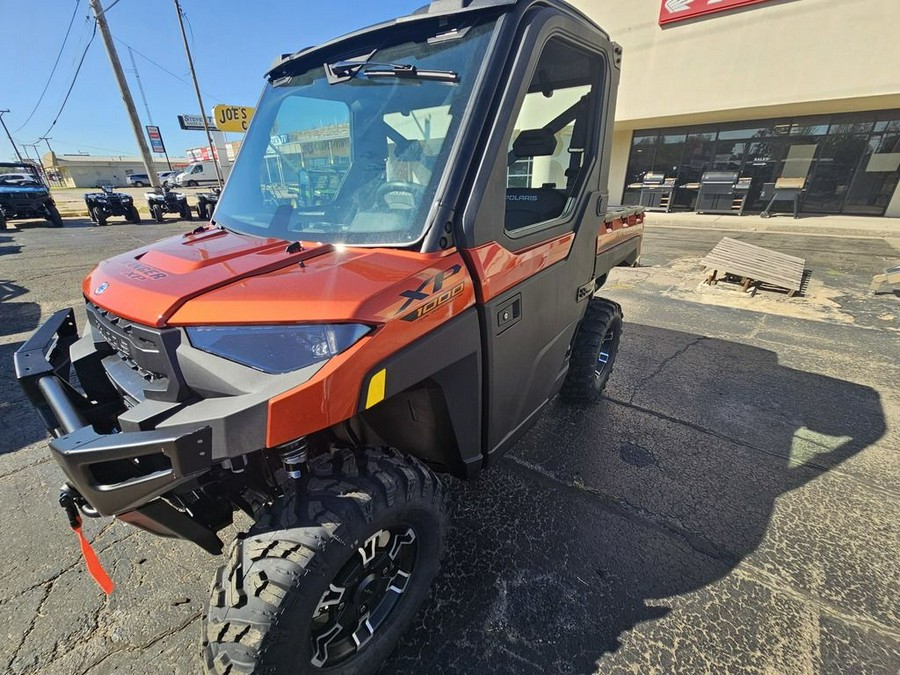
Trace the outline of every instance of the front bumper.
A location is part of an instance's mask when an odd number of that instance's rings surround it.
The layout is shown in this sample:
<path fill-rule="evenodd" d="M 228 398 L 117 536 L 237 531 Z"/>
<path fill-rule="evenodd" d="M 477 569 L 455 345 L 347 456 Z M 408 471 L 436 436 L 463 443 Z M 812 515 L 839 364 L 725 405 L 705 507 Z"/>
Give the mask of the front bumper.
<path fill-rule="evenodd" d="M 109 404 L 93 401 L 76 389 L 70 381 L 72 366 L 69 349 L 78 339 L 73 310 L 67 309 L 56 312 L 14 355 L 16 375 L 29 400 L 35 407 L 54 439 L 50 442 L 51 452 L 74 488 L 98 515 L 117 515 L 133 510 L 209 470 L 212 463 L 212 427 L 198 423 L 192 427 L 109 433 L 99 433 L 96 429 L 110 414 Z M 134 467 L 126 478 L 121 471 L 123 463 Z"/>

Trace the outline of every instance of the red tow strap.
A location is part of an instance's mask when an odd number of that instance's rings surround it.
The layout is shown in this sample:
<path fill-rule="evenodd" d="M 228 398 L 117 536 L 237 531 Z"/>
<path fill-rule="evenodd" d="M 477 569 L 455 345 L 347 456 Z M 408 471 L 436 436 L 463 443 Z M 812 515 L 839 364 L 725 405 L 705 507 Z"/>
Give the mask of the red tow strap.
<path fill-rule="evenodd" d="M 110 595 L 114 588 L 114 584 L 103 567 L 97 555 L 93 549 L 90 543 L 84 535 L 79 521 L 78 527 L 71 527 L 78 537 L 82 554 L 83 554 L 88 570 L 92 577 L 106 594 Z"/>
<path fill-rule="evenodd" d="M 64 485 L 60 491 L 59 504 L 65 511 L 71 528 L 78 538 L 82 554 L 85 560 L 89 573 L 106 594 L 110 595 L 114 588 L 114 584 L 104 569 L 98 557 L 82 531 L 82 521 L 76 499 L 80 499 L 68 485 Z"/>

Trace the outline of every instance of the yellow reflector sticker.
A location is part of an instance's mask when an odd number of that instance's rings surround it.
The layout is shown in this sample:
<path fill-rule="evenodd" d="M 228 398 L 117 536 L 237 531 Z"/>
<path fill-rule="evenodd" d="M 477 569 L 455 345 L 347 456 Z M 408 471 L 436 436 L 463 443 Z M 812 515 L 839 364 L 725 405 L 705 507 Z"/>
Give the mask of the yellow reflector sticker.
<path fill-rule="evenodd" d="M 385 396 L 386 370 L 385 368 L 373 375 L 370 381 L 366 401 L 366 409 L 369 409 L 383 400 Z"/>

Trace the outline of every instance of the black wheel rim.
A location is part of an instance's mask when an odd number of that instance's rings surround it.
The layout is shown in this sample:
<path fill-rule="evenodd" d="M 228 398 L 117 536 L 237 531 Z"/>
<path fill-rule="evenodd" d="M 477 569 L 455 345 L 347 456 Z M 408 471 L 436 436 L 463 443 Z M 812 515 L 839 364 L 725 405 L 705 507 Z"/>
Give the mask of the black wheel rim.
<path fill-rule="evenodd" d="M 332 667 L 345 661 L 364 649 L 377 632 L 384 627 L 409 586 L 417 559 L 418 544 L 415 532 L 409 525 L 398 525 L 375 533 L 362 544 L 339 572 L 323 595 L 313 613 L 311 634 L 312 650 L 311 664 L 319 668 Z"/>
<path fill-rule="evenodd" d="M 609 371 L 612 367 L 612 363 L 615 357 L 617 337 L 614 327 L 611 325 L 607 330 L 602 339 L 595 368 L 595 376 L 602 379 Z"/>

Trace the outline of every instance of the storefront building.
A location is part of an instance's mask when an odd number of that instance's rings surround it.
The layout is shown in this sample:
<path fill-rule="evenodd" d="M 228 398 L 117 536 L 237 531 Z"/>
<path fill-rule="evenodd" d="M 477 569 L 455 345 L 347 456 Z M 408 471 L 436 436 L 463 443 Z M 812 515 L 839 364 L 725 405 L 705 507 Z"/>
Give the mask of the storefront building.
<path fill-rule="evenodd" d="M 697 195 L 696 186 L 706 171 L 729 171 L 752 181 L 745 212 L 758 212 L 764 207 L 763 186 L 787 177 L 803 179 L 802 212 L 900 217 L 900 2 L 894 0 L 584 0 L 570 0 L 603 27 L 625 50 L 617 107 L 609 195 L 613 203 L 636 203 L 642 178 L 650 171 L 675 179 L 674 209 L 694 209 Z"/>

